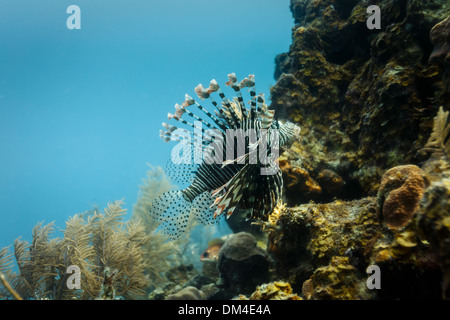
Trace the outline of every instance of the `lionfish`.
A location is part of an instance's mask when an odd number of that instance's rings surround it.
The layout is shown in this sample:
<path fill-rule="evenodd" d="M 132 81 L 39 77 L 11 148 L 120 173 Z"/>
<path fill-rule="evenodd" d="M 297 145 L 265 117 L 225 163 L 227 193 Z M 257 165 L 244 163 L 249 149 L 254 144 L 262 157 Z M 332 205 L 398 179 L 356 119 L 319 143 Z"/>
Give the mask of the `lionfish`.
<path fill-rule="evenodd" d="M 164 232 L 173 238 L 177 238 L 184 233 L 191 217 L 204 225 L 211 225 L 217 222 L 217 217 L 226 211 L 227 218 L 237 209 L 246 210 L 248 218 L 266 220 L 281 198 L 283 184 L 282 175 L 277 162 L 280 148 L 289 146 L 300 137 L 300 128 L 291 122 L 282 123 L 274 118 L 275 111 L 267 108 L 263 94 L 255 95 L 255 76 L 251 75 L 239 82 L 234 73 L 228 75 L 229 81 L 225 84 L 234 90 L 236 96 L 231 100 L 227 99 L 216 80 L 212 80 L 206 89 L 201 83 L 194 90 L 200 100 L 208 99 L 216 112 L 211 112 L 187 94 L 182 105 L 175 104 L 175 114 L 169 113 L 167 118 L 178 122 L 189 129 L 174 126 L 163 122 L 164 130 L 159 131 L 161 137 L 165 142 L 174 141 L 179 142 L 177 152 L 172 151 L 172 155 L 179 155 L 175 162 L 169 160 L 168 175 L 178 183 L 188 183 L 188 187 L 181 190 L 171 190 L 157 197 L 149 210 L 149 214 L 155 218 Z M 241 90 L 248 87 L 250 95 L 249 108 L 245 106 Z M 220 104 L 213 99 L 212 94 L 217 94 L 222 100 Z M 190 122 L 181 117 L 186 114 L 190 118 Z"/>

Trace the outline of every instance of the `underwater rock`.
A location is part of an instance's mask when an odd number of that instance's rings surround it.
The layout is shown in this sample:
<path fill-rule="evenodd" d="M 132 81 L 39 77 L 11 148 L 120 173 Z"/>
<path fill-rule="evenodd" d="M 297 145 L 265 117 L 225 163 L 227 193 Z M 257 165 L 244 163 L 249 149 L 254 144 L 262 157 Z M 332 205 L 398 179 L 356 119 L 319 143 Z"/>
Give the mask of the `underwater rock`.
<path fill-rule="evenodd" d="M 418 226 L 422 236 L 431 243 L 432 248 L 436 254 L 442 273 L 443 280 L 442 285 L 443 298 L 450 299 L 450 248 L 449 244 L 450 240 L 450 179 L 445 178 L 440 181 L 433 182 L 429 188 L 425 192 L 418 214 Z"/>
<path fill-rule="evenodd" d="M 186 265 L 182 264 L 171 268 L 164 273 L 166 281 L 163 287 L 157 288 L 149 295 L 151 299 L 159 300 L 170 295 L 170 294 L 174 294 L 181 290 L 182 288 L 190 286 L 196 286 L 200 287 L 197 282 L 201 276 L 192 264 Z"/>
<path fill-rule="evenodd" d="M 300 81 L 298 81 L 294 75 L 289 73 L 282 73 L 278 76 L 276 76 L 277 82 L 277 86 L 270 89 L 272 90 L 271 95 L 277 96 L 279 107 L 277 111 L 278 116 L 287 118 L 288 116 L 302 104 L 302 97 L 301 93 L 303 90 L 302 85 Z"/>
<path fill-rule="evenodd" d="M 280 168 L 283 174 L 284 185 L 286 189 L 286 193 L 288 198 L 297 199 L 297 200 L 302 199 L 308 200 L 316 198 L 321 194 L 322 190 L 317 181 L 311 178 L 307 170 L 299 167 L 292 167 L 287 160 L 280 160 L 279 162 Z"/>
<path fill-rule="evenodd" d="M 191 265 L 179 265 L 168 270 L 165 274 L 167 281 L 164 286 L 156 288 L 148 295 L 148 298 L 152 300 L 162 300 L 166 299 L 170 300 L 179 299 L 195 299 L 201 291 L 201 299 L 208 299 L 210 295 L 216 292 L 215 282 L 217 281 L 218 276 L 216 275 L 200 273 Z M 217 261 L 206 261 L 209 262 L 214 263 L 214 268 L 217 269 Z M 193 288 L 200 290 L 198 291 L 191 288 Z"/>
<path fill-rule="evenodd" d="M 256 291 L 248 297 L 241 295 L 239 296 L 238 300 L 301 300 L 303 299 L 294 293 L 289 283 L 280 281 L 276 282 L 268 283 L 257 287 Z"/>
<path fill-rule="evenodd" d="M 269 273 L 270 260 L 266 252 L 258 246 L 255 238 L 250 233 L 240 232 L 230 237 L 224 244 L 219 253 L 219 259 L 218 268 L 220 273 L 221 283 L 221 287 L 226 291 L 228 295 L 233 296 L 237 294 L 248 294 L 254 291 L 257 285 L 268 281 Z"/>
<path fill-rule="evenodd" d="M 410 223 L 416 212 L 419 207 L 419 202 L 424 192 L 428 182 L 424 171 L 415 165 L 405 165 L 392 168 L 386 171 L 382 179 L 377 199 L 378 207 L 383 216 L 384 221 L 388 228 L 392 230 L 398 230 L 404 227 Z"/>
<path fill-rule="evenodd" d="M 168 270 L 165 274 L 166 277 L 168 281 L 173 283 L 177 285 L 181 285 L 188 281 L 190 279 L 198 275 L 198 272 L 191 263 L 188 265 L 180 265 L 172 268 Z"/>
<path fill-rule="evenodd" d="M 348 256 L 356 269 L 366 268 L 366 251 L 379 231 L 380 224 L 376 208 L 376 198 L 369 197 L 358 200 L 348 201 L 337 200 L 326 204 L 318 204 L 310 203 L 291 208 L 286 208 L 278 217 L 277 228 L 273 228 L 269 233 L 269 239 L 268 250 L 275 262 L 277 276 L 293 285 L 293 291 L 301 292 L 303 282 L 310 278 L 314 271 L 314 267 L 327 265 L 333 256 Z"/>
<path fill-rule="evenodd" d="M 425 143 L 431 129 L 432 118 L 440 105 L 447 109 L 450 91 L 443 77 L 447 70 L 437 63 L 428 61 L 434 47 L 430 40 L 430 30 L 438 23 L 443 21 L 435 30 L 445 30 L 435 41 L 444 44 L 446 29 L 450 8 L 446 0 L 418 1 L 387 1 L 379 3 L 382 14 L 382 30 L 369 30 L 366 25 L 368 2 L 360 0 L 339 1 L 335 0 L 291 0 L 291 8 L 296 24 L 292 31 L 292 44 L 289 51 L 281 54 L 276 59 L 275 78 L 277 82 L 271 89 L 272 107 L 280 117 L 298 123 L 302 129 L 302 140 L 291 149 L 291 165 L 303 168 L 317 181 L 319 172 L 326 169 L 338 173 L 347 183 L 344 189 L 345 200 L 377 195 L 380 180 L 385 170 L 405 163 L 418 164 L 425 160 L 417 152 Z M 289 204 L 295 197 L 292 193 L 287 200 Z M 443 50 L 437 45 L 434 50 L 439 52 Z"/>
<path fill-rule="evenodd" d="M 430 32 L 430 38 L 432 43 L 434 47 L 433 51 L 430 56 L 430 61 L 438 61 L 450 64 L 450 16 L 444 20 L 440 22 L 433 27 Z"/>
<path fill-rule="evenodd" d="M 248 211 L 244 209 L 243 210 L 236 208 L 235 212 L 225 220 L 227 224 L 234 234 L 241 232 L 246 232 L 252 234 L 256 238 L 258 242 L 262 242 L 265 243 L 267 239 L 266 240 L 266 235 L 262 233 L 259 227 L 253 225 L 253 219 L 248 219 Z"/>
<path fill-rule="evenodd" d="M 205 297 L 204 293 L 195 287 L 190 286 L 185 288 L 174 294 L 171 294 L 166 297 L 166 300 L 201 300 L 205 298 Z"/>
<path fill-rule="evenodd" d="M 304 297 L 309 300 L 326 300 L 330 299 L 345 300 L 349 300 L 370 299 L 373 294 L 367 289 L 365 281 L 361 281 L 354 266 L 350 264 L 349 257 L 333 256 L 329 265 L 322 267 L 316 269 L 310 279 L 304 282 L 302 292 Z"/>
<path fill-rule="evenodd" d="M 202 264 L 202 274 L 211 279 L 216 280 L 219 278 L 219 272 L 217 267 L 218 263 L 218 261 L 204 261 Z"/>

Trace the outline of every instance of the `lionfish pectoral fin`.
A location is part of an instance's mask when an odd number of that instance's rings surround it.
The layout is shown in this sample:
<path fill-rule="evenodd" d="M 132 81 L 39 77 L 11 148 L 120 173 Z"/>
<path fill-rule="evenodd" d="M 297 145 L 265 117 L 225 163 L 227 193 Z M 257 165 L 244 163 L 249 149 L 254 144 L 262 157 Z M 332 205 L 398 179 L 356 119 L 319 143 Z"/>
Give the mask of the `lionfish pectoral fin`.
<path fill-rule="evenodd" d="M 172 190 L 164 193 L 154 200 L 148 212 L 155 221 L 159 223 L 162 233 L 169 235 L 172 239 L 176 239 L 185 233 L 191 215 L 192 203 L 185 199 L 181 190 Z"/>
<path fill-rule="evenodd" d="M 194 199 L 191 212 L 192 216 L 199 222 L 203 225 L 208 226 L 214 225 L 220 221 L 214 216 L 215 206 L 211 192 L 206 191 L 201 194 Z"/>
<path fill-rule="evenodd" d="M 227 212 L 227 219 L 231 216 L 236 208 L 236 206 L 232 206 L 234 207 L 229 208 Z"/>
<path fill-rule="evenodd" d="M 212 191 L 211 196 L 216 198 L 217 199 L 213 202 L 216 202 L 219 197 L 217 196 L 223 191 L 224 191 L 227 184 L 224 184 L 224 185 Z"/>
<path fill-rule="evenodd" d="M 224 205 L 217 205 L 217 209 L 215 211 L 213 216 L 215 220 L 216 218 L 216 217 L 220 216 L 222 213 L 226 208 L 226 206 Z"/>
<path fill-rule="evenodd" d="M 219 215 L 227 209 L 227 219 L 233 213 L 235 209 L 238 205 L 241 200 L 243 194 L 242 191 L 245 187 L 246 174 L 249 168 L 249 164 L 247 164 L 237 173 L 223 186 L 218 189 L 224 190 L 224 194 L 216 197 L 215 202 L 214 202 L 217 206 L 215 213 L 216 216 Z M 217 195 L 215 191 L 212 196 Z"/>

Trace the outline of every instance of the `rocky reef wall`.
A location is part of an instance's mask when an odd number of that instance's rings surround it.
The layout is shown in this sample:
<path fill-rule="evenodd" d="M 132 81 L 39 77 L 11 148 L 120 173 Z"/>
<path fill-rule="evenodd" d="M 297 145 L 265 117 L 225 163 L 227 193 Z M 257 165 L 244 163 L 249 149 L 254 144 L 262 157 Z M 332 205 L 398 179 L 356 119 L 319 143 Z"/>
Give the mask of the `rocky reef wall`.
<path fill-rule="evenodd" d="M 441 110 L 450 110 L 450 2 L 437 0 L 428 1 L 398 0 L 372 2 L 355 0 L 291 0 L 291 10 L 295 20 L 289 52 L 280 54 L 276 59 L 275 77 L 278 82 L 271 88 L 272 106 L 280 117 L 298 123 L 302 129 L 302 140 L 295 143 L 280 159 L 286 189 L 285 196 L 286 207 L 280 207 L 264 227 L 268 233 L 268 250 L 275 263 L 274 279 L 289 282 L 293 290 L 305 299 L 436 299 L 450 298 L 450 270 L 448 245 L 450 225 L 449 161 L 450 153 L 448 115 Z M 381 10 L 381 29 L 368 29 L 366 24 L 368 5 L 378 5 Z M 372 265 L 381 270 L 381 290 L 372 289 L 367 283 Z"/>
<path fill-rule="evenodd" d="M 356 199 L 362 196 L 374 196 L 377 192 L 381 177 L 386 169 L 405 163 L 418 164 L 425 160 L 418 151 L 425 143 L 431 131 L 432 119 L 440 106 L 450 109 L 448 42 L 448 24 L 444 24 L 430 36 L 431 29 L 450 15 L 449 1 L 435 0 L 430 1 L 402 0 L 377 1 L 373 2 L 353 0 L 291 0 L 291 8 L 295 21 L 292 31 L 292 44 L 288 52 L 277 55 L 275 75 L 277 82 L 271 89 L 272 107 L 281 119 L 291 119 L 301 125 L 303 140 L 298 142 L 287 157 L 291 166 L 305 170 L 309 177 L 322 188 L 322 193 L 312 192 L 298 200 L 329 201 L 335 194 L 323 190 L 327 183 L 319 182 L 321 171 L 330 170 L 346 182 L 339 194 L 340 198 Z M 365 12 L 369 5 L 378 5 L 381 10 L 381 29 L 367 29 L 366 22 L 369 15 Z"/>

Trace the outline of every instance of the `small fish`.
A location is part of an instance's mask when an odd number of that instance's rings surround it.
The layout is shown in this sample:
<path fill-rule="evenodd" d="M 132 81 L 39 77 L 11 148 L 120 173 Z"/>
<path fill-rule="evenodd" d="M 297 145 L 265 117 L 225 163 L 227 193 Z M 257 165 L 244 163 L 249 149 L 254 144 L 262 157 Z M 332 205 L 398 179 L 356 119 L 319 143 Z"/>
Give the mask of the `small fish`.
<path fill-rule="evenodd" d="M 225 241 L 222 239 L 219 238 L 211 240 L 208 244 L 208 248 L 202 253 L 200 257 L 200 261 L 204 262 L 205 261 L 215 261 L 219 259 L 219 252 L 223 245 Z"/>
<path fill-rule="evenodd" d="M 204 225 L 212 225 L 218 221 L 217 217 L 224 213 L 229 217 L 237 207 L 249 211 L 248 218 L 267 220 L 268 216 L 281 198 L 283 185 L 282 174 L 277 162 L 280 148 L 288 146 L 300 138 L 300 127 L 290 122 L 282 123 L 274 118 L 275 111 L 268 109 L 262 94 L 255 95 L 255 75 L 250 75 L 239 83 L 236 74 L 228 74 L 226 85 L 232 88 L 236 95 L 231 101 L 227 99 L 216 80 L 212 80 L 206 89 L 201 83 L 194 90 L 201 100 L 208 99 L 216 111 L 212 113 L 186 93 L 184 102 L 175 105 L 175 113 L 168 113 L 168 119 L 176 121 L 188 129 L 182 128 L 165 123 L 162 124 L 165 130 L 160 130 L 160 137 L 166 142 L 173 141 L 180 142 L 176 147 L 183 150 L 184 161 L 179 163 L 169 162 L 167 170 L 168 174 L 175 182 L 189 184 L 183 190 L 172 190 L 161 195 L 152 204 L 149 213 L 160 225 L 162 231 L 175 239 L 183 234 L 192 218 Z M 240 89 L 249 88 L 250 96 L 250 108 L 246 107 Z M 218 94 L 222 103 L 217 103 L 211 95 Z M 187 121 L 183 115 L 188 116 L 191 120 Z"/>

